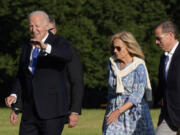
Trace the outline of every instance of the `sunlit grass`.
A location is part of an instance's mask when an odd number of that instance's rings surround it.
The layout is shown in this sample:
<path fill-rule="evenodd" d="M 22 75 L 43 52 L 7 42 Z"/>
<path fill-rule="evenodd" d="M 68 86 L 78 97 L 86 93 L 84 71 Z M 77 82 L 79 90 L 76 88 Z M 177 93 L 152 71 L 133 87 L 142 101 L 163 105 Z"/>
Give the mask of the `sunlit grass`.
<path fill-rule="evenodd" d="M 62 134 L 63 135 L 101 135 L 102 131 L 101 132 L 102 127 L 103 117 L 104 117 L 105 109 L 83 109 L 82 114 L 79 119 L 79 121 L 78 125 L 74 128 L 68 128 L 66 124 Z M 15 125 L 10 124 L 9 120 L 9 116 L 11 112 L 11 110 L 7 108 L 0 108 L 0 135 L 18 135 L 19 127 L 19 122 Z M 160 112 L 159 109 L 153 109 L 151 110 L 151 114 L 153 121 L 155 129 L 158 121 L 158 117 Z M 19 117 L 20 119 L 20 116 Z"/>

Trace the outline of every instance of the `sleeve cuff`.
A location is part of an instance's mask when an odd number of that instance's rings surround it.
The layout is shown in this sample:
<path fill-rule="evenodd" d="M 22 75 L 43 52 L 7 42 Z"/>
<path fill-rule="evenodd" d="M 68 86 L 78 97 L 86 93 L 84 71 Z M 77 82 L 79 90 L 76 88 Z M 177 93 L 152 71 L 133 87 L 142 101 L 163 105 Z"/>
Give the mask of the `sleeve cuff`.
<path fill-rule="evenodd" d="M 80 114 L 76 112 L 72 112 L 70 113 L 75 114 L 79 115 Z"/>
<path fill-rule="evenodd" d="M 13 103 L 16 103 L 17 100 L 17 95 L 13 93 L 11 94 L 10 95 L 10 96 L 14 96 L 16 99 Z"/>
<path fill-rule="evenodd" d="M 128 101 L 132 103 L 133 105 L 137 106 L 138 103 L 137 103 L 135 99 L 129 99 Z"/>
<path fill-rule="evenodd" d="M 47 44 L 47 48 L 45 50 L 46 53 L 50 54 L 52 49 L 52 46 L 49 44 Z"/>

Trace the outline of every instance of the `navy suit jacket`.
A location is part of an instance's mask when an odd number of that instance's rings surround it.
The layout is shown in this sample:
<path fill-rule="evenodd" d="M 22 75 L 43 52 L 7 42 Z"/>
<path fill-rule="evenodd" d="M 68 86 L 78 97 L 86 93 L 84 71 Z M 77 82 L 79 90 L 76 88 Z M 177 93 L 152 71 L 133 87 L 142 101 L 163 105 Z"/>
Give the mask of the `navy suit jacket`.
<path fill-rule="evenodd" d="M 49 35 L 44 43 L 49 43 L 52 47 L 51 53 L 46 55 L 41 51 L 37 59 L 37 63 L 34 75 L 32 75 L 28 68 L 30 59 L 30 54 L 32 47 L 28 42 L 23 46 L 20 58 L 19 68 L 18 71 L 17 76 L 13 85 L 12 92 L 16 94 L 22 98 L 23 116 L 22 118 L 28 118 L 32 113 L 36 113 L 41 119 L 49 119 L 65 115 L 68 113 L 68 98 L 66 85 L 65 78 L 65 67 L 67 63 L 71 60 L 72 54 L 70 50 L 70 46 L 68 42 L 64 39 L 56 35 L 49 33 Z"/>
<path fill-rule="evenodd" d="M 156 99 L 155 101 L 156 103 L 162 99 L 163 97 L 164 101 L 164 104 L 162 108 L 162 109 L 164 113 L 164 117 L 169 117 L 171 122 L 172 122 L 172 125 L 178 128 L 179 126 L 180 128 L 180 44 L 179 44 L 174 53 L 171 60 L 167 77 L 167 80 L 164 79 L 164 66 L 165 56 L 163 55 L 162 54 L 159 68 L 159 83 L 157 91 L 155 98 Z"/>

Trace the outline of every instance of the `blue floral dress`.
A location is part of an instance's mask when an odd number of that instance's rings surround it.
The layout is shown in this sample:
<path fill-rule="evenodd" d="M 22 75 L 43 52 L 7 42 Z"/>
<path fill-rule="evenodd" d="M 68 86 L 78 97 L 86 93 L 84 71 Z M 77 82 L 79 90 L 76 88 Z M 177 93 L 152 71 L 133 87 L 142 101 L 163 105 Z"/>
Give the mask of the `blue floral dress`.
<path fill-rule="evenodd" d="M 109 62 L 108 65 L 108 75 L 109 73 L 108 82 L 108 105 L 107 107 L 103 125 L 103 135 L 155 135 L 152 120 L 150 113 L 149 108 L 143 97 L 144 95 L 146 83 L 146 72 L 145 68 L 143 64 L 138 65 L 137 68 L 127 75 L 122 78 L 122 82 L 124 87 L 125 92 L 122 94 L 117 94 L 116 92 L 116 88 L 115 83 L 116 79 L 111 68 L 111 62 Z M 110 113 L 119 107 L 125 104 L 128 101 L 132 103 L 133 103 L 133 107 L 129 109 L 125 112 L 120 115 L 116 123 L 108 125 L 107 124 L 106 119 L 107 121 L 106 115 Z M 119 69 L 121 69 L 120 65 L 117 61 L 117 65 Z M 125 68 L 129 65 L 132 63 L 129 63 Z"/>

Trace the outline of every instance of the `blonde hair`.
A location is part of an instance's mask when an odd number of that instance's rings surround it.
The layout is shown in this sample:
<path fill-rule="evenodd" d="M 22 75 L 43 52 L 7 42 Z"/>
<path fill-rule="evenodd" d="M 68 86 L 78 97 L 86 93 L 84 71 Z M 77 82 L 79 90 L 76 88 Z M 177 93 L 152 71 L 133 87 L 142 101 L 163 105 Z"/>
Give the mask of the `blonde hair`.
<path fill-rule="evenodd" d="M 135 56 L 144 60 L 145 58 L 141 48 L 138 43 L 134 37 L 130 32 L 123 31 L 118 33 L 117 33 L 111 37 L 110 44 L 110 48 L 112 48 L 112 47 L 114 43 L 113 43 L 115 39 L 119 39 L 126 44 L 127 48 L 129 53 L 132 57 Z M 114 54 L 114 53 L 111 49 L 111 53 Z"/>

